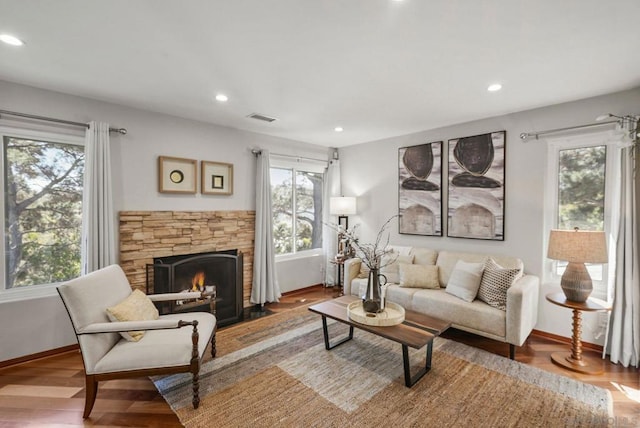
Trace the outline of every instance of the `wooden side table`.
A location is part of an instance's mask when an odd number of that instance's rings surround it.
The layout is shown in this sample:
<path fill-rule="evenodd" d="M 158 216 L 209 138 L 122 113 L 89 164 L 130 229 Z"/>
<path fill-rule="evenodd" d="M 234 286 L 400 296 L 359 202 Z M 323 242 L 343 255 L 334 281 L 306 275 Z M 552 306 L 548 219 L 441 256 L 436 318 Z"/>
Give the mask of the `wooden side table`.
<path fill-rule="evenodd" d="M 600 311 L 610 311 L 612 306 L 599 299 L 590 298 L 585 302 L 576 302 L 567 300 L 563 292 L 546 294 L 546 299 L 553 304 L 573 310 L 572 341 L 571 352 L 556 352 L 551 355 L 552 362 L 567 369 L 586 374 L 601 374 L 604 370 L 604 361 L 600 358 L 588 356 L 582 354 L 581 330 L 581 311 L 597 312 Z"/>
<path fill-rule="evenodd" d="M 340 290 L 341 297 L 344 293 L 344 262 L 347 260 L 343 258 L 341 259 L 334 258 L 334 259 L 330 261 L 332 264 L 336 265 L 337 269 L 337 285 L 339 286 Z"/>

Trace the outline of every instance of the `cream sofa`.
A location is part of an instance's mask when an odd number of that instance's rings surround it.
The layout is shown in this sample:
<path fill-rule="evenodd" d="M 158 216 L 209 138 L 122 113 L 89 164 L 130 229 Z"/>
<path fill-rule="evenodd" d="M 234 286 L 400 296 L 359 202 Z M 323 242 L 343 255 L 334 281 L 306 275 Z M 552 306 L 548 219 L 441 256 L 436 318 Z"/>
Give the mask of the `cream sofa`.
<path fill-rule="evenodd" d="M 460 260 L 470 263 L 484 262 L 489 256 L 501 266 L 507 268 L 517 268 L 523 271 L 523 264 L 520 259 L 513 257 L 474 253 L 465 253 L 445 251 L 438 251 L 426 248 L 412 247 L 394 247 L 398 253 L 411 256 L 413 264 L 438 265 L 438 278 L 441 288 L 431 289 L 401 287 L 397 284 L 391 282 L 386 291 L 386 300 L 399 304 L 405 308 L 449 321 L 456 328 L 509 344 L 509 355 L 512 360 L 515 356 L 515 346 L 522 346 L 537 322 L 539 283 L 539 277 L 523 273 L 507 290 L 506 311 L 497 309 L 478 299 L 468 302 L 446 292 L 445 288 L 455 265 Z M 346 260 L 344 270 L 344 294 L 362 296 L 366 290 L 367 280 L 361 273 L 361 260 L 357 258 Z"/>

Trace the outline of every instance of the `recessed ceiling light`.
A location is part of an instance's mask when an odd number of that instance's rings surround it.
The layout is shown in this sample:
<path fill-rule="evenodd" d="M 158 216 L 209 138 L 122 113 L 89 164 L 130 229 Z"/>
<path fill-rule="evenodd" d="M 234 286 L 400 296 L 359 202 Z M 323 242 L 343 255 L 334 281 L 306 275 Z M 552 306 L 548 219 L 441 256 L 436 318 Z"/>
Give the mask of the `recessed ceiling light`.
<path fill-rule="evenodd" d="M 0 41 L 1 41 L 7 44 L 15 46 L 20 46 L 24 45 L 24 42 L 16 37 L 8 34 L 1 34 L 0 37 Z"/>
<path fill-rule="evenodd" d="M 334 128 L 334 131 L 337 132 L 342 132 L 343 130 L 343 128 L 339 126 L 338 126 Z"/>
<path fill-rule="evenodd" d="M 502 89 L 502 85 L 498 83 L 494 83 L 496 84 L 491 84 L 487 89 L 488 91 L 493 92 L 498 91 Z"/>
<path fill-rule="evenodd" d="M 215 99 L 220 102 L 224 102 L 228 101 L 228 97 L 225 95 L 220 93 L 216 95 Z"/>

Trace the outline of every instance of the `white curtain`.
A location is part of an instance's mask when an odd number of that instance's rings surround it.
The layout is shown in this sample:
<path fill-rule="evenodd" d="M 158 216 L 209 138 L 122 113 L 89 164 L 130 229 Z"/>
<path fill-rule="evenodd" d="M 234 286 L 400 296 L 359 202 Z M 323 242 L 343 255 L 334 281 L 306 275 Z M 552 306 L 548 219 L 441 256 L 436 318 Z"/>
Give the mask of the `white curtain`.
<path fill-rule="evenodd" d="M 325 259 L 325 286 L 332 286 L 337 284 L 337 276 L 336 265 L 330 263 L 337 253 L 338 248 L 337 237 L 337 231 L 325 225 L 330 224 L 337 224 L 337 217 L 330 215 L 330 198 L 333 197 L 341 196 L 340 167 L 340 163 L 338 159 L 334 159 L 329 162 L 324 175 L 323 192 L 323 225 L 323 252 Z"/>
<path fill-rule="evenodd" d="M 619 224 L 615 248 L 616 252 L 615 279 L 613 291 L 613 306 L 608 327 L 605 349 L 613 363 L 619 363 L 626 367 L 631 366 L 639 367 L 640 349 L 640 257 L 638 245 L 636 182 L 634 171 L 635 157 L 634 151 L 637 147 L 630 146 L 622 149 L 619 212 Z M 627 135 L 632 134 L 632 142 L 638 143 L 637 132 L 637 120 L 624 119 L 621 125 L 622 129 Z"/>
<path fill-rule="evenodd" d="M 112 191 L 109 125 L 105 123 L 91 122 L 85 136 L 85 164 L 84 175 L 82 225 L 82 273 L 86 274 L 116 262 L 116 237 Z"/>
<path fill-rule="evenodd" d="M 280 289 L 277 281 L 275 267 L 275 251 L 273 243 L 272 209 L 269 154 L 268 150 L 262 150 L 257 156 L 256 189 L 256 213 L 253 270 L 253 282 L 250 302 L 262 305 L 267 302 L 278 302 L 281 295 Z"/>

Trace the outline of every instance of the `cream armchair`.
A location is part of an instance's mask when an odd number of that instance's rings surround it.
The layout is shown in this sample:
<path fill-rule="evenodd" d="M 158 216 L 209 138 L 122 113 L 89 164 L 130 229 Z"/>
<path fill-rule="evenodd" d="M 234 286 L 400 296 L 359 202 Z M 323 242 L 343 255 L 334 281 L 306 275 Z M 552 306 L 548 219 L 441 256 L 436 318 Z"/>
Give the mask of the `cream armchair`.
<path fill-rule="evenodd" d="M 196 312 L 162 315 L 158 320 L 110 322 L 106 310 L 125 300 L 133 291 L 122 269 L 117 265 L 112 265 L 68 282 L 58 287 L 58 291 L 67 310 L 79 344 L 85 369 L 86 394 L 83 418 L 87 418 L 91 412 L 97 395 L 98 382 L 113 379 L 188 372 L 193 374 L 193 408 L 199 407 L 199 370 L 207 345 L 212 342 L 211 355 L 215 357 L 216 317 L 210 313 Z M 201 293 L 173 293 L 147 296 L 153 301 L 194 299 L 201 297 Z M 119 332 L 144 331 L 144 336 L 137 342 L 125 340 Z"/>

